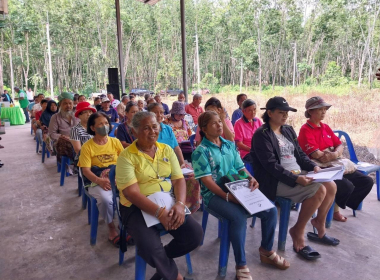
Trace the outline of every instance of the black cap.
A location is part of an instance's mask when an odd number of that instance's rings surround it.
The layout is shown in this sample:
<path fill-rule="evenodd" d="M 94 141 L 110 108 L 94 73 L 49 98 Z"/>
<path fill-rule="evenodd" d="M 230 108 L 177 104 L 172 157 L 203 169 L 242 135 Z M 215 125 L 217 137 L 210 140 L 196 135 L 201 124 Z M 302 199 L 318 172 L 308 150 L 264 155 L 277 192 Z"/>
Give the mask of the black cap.
<path fill-rule="evenodd" d="M 266 106 L 265 108 L 261 108 L 261 110 L 269 110 L 278 109 L 284 111 L 290 111 L 297 112 L 297 109 L 290 107 L 286 100 L 282 97 L 276 96 L 277 97 L 270 98 L 266 104 Z"/>

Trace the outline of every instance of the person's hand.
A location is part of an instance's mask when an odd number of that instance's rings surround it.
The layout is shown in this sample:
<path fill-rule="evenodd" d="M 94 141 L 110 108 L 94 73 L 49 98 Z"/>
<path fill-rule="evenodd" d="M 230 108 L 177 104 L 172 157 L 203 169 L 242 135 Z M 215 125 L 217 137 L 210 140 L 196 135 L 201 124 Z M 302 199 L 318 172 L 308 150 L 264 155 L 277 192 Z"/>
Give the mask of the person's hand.
<path fill-rule="evenodd" d="M 96 180 L 96 184 L 97 182 L 98 184 L 103 190 L 108 191 L 112 189 L 110 182 L 108 178 L 99 178 Z"/>
<path fill-rule="evenodd" d="M 379 67 L 377 74 L 376 72 L 376 76 L 377 80 L 379 80 L 380 82 L 380 69 Z"/>
<path fill-rule="evenodd" d="M 337 157 L 337 153 L 333 152 L 331 152 L 325 151 L 323 156 L 318 159 L 320 161 L 323 163 L 326 163 L 331 162 L 331 161 L 336 159 Z"/>
<path fill-rule="evenodd" d="M 171 219 L 168 226 L 169 230 L 175 230 L 183 224 L 185 219 L 185 208 L 182 204 L 178 203 L 176 203 L 171 209 L 169 212 L 169 217 L 171 217 Z"/>
<path fill-rule="evenodd" d="M 251 177 L 251 181 L 250 179 L 249 184 L 250 184 L 249 187 L 251 190 L 251 192 L 258 188 L 259 188 L 259 184 L 255 178 L 253 177 Z"/>
<path fill-rule="evenodd" d="M 306 175 L 299 175 L 296 181 L 296 183 L 297 183 L 303 186 L 306 186 L 312 183 L 314 180 L 313 178 L 305 176 Z"/>
<path fill-rule="evenodd" d="M 180 165 L 181 169 L 186 168 L 186 163 L 184 163 Z"/>
<path fill-rule="evenodd" d="M 318 173 L 321 169 L 319 166 L 315 166 L 314 169 L 314 173 Z"/>
<path fill-rule="evenodd" d="M 169 216 L 169 211 L 166 209 L 162 210 L 164 211 L 159 219 L 160 223 L 164 226 L 165 230 L 169 231 L 169 222 L 170 222 L 172 218 L 173 217 Z"/>
<path fill-rule="evenodd" d="M 68 140 L 70 140 L 70 138 L 68 136 L 64 135 L 61 134 L 60 137 L 61 138 Z"/>
<path fill-rule="evenodd" d="M 236 204 L 240 204 L 240 202 L 230 193 L 229 192 L 228 198 L 229 202 L 235 203 Z"/>
<path fill-rule="evenodd" d="M 217 112 L 221 120 L 224 121 L 226 117 L 226 111 L 225 113 L 224 108 L 218 108 L 218 112 Z"/>

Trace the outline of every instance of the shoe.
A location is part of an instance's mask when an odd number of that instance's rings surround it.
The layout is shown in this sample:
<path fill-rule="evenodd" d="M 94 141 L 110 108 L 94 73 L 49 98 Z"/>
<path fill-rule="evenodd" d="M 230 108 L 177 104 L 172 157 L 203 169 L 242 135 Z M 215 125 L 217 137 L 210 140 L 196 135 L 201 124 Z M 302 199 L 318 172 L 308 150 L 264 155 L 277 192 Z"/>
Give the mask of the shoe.
<path fill-rule="evenodd" d="M 0 145 L 0 149 L 4 148 L 4 146 Z"/>

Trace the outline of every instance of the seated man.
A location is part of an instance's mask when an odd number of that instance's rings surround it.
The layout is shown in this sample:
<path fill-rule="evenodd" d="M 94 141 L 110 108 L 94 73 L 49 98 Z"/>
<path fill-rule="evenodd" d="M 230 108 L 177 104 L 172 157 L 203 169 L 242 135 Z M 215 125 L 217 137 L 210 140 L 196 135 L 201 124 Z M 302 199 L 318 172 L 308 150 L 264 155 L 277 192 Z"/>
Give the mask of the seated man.
<path fill-rule="evenodd" d="M 108 91 L 107 96 L 110 101 L 111 107 L 115 109 L 117 108 L 117 107 L 120 103 L 120 101 L 116 99 L 114 99 L 114 97 L 112 93 L 109 92 Z"/>
<path fill-rule="evenodd" d="M 48 132 L 50 138 L 53 142 L 54 147 L 57 153 L 57 158 L 59 162 L 62 155 L 63 156 L 67 156 L 69 159 L 74 160 L 75 154 L 73 147 L 70 141 L 70 136 L 71 128 L 77 125 L 79 121 L 74 115 L 73 106 L 73 101 L 74 97 L 71 93 L 65 92 L 58 97 L 59 101 L 59 111 L 51 117 L 49 125 Z"/>
<path fill-rule="evenodd" d="M 47 99 L 43 99 L 40 103 L 42 108 L 42 110 L 37 112 L 35 116 L 35 122 L 33 125 L 33 130 L 34 130 L 40 144 L 39 151 L 40 154 L 42 151 L 42 143 L 43 139 L 42 134 L 42 128 L 41 130 L 42 125 L 40 121 L 41 116 L 42 114 L 45 110 L 47 106 L 48 101 Z"/>
<path fill-rule="evenodd" d="M 201 95 L 197 93 L 193 97 L 193 102 L 187 105 L 186 105 L 185 109 L 186 113 L 191 115 L 195 124 L 198 125 L 198 118 L 204 111 L 202 107 L 200 105 L 202 101 L 202 95 Z"/>
<path fill-rule="evenodd" d="M 337 188 L 335 182 L 314 183 L 313 178 L 303 175 L 303 171 L 313 171 L 316 173 L 321 170 L 316 164 L 312 162 L 302 150 L 298 143 L 296 134 L 293 128 L 289 125 L 285 125 L 288 115 L 288 111 L 298 111 L 290 107 L 284 98 L 280 97 L 273 97 L 267 102 L 263 116 L 264 124 L 256 130 L 253 136 L 251 146 L 251 158 L 255 176 L 260 185 L 260 189 L 270 200 L 274 201 L 278 197 L 283 197 L 291 200 L 295 203 L 302 203 L 302 205 L 297 222 L 289 231 L 293 241 L 293 248 L 296 253 L 308 260 L 313 260 L 321 257 L 319 253 L 314 250 L 309 246 L 305 246 L 304 233 L 307 222 L 318 209 L 318 215 L 311 220 L 311 225 L 317 229 L 318 235 L 310 231 L 307 235 L 310 240 L 329 245 L 337 246 L 340 241 L 326 234 L 325 223 L 327 214 L 334 200 Z"/>
<path fill-rule="evenodd" d="M 129 101 L 129 96 L 125 95 L 124 95 L 121 100 L 121 102 L 117 105 L 116 110 L 118 114 L 121 123 L 125 121 L 125 112 L 126 106 Z"/>
<path fill-rule="evenodd" d="M 234 111 L 232 116 L 232 120 L 231 121 L 234 126 L 236 122 L 236 121 L 240 119 L 243 116 L 242 107 L 241 107 L 243 102 L 247 99 L 247 95 L 243 93 L 238 95 L 237 96 L 237 101 L 239 108 Z"/>
<path fill-rule="evenodd" d="M 93 105 L 96 110 L 99 111 L 100 111 L 102 107 L 101 106 L 101 98 L 99 97 L 95 97 L 94 101 L 94 105 Z"/>
<path fill-rule="evenodd" d="M 162 106 L 164 110 L 164 115 L 166 115 L 170 114 L 169 108 L 168 105 L 162 102 L 161 99 L 160 95 L 156 95 L 154 98 L 156 102 Z"/>
<path fill-rule="evenodd" d="M 111 122 L 119 122 L 119 118 L 118 114 L 116 110 L 110 107 L 110 100 L 106 97 L 102 99 L 102 105 L 101 103 L 102 109 L 98 112 L 102 112 L 106 114 L 109 118 Z"/>

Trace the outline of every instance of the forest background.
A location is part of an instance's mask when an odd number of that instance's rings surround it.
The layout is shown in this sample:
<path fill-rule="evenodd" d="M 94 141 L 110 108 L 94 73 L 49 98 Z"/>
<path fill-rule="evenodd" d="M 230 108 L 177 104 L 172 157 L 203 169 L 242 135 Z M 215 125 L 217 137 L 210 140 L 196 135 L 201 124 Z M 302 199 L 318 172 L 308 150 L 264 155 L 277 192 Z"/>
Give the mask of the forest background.
<path fill-rule="evenodd" d="M 218 94 L 230 113 L 236 107 L 234 99 L 239 90 L 241 72 L 243 76 L 243 90 L 259 102 L 259 106 L 264 105 L 269 96 L 283 95 L 298 108 L 302 109 L 307 98 L 314 95 L 320 95 L 334 103 L 335 109 L 330 111 L 328 120 L 333 128 L 345 129 L 354 135 L 354 139 L 368 146 L 375 146 L 380 115 L 378 108 L 380 82 L 376 81 L 374 75 L 380 63 L 380 0 L 186 0 L 187 61 L 188 89 L 209 88 L 212 94 Z M 9 16 L 0 20 L 0 85 L 10 88 L 10 49 L 12 54 L 15 85 L 25 88 L 31 87 L 35 92 L 50 93 L 46 24 L 49 19 L 54 87 L 54 92 L 71 91 L 87 95 L 105 88 L 108 81 L 106 68 L 118 66 L 115 12 L 114 0 L 9 0 Z M 179 1 L 163 0 L 153 7 L 134 0 L 121 0 L 120 4 L 123 35 L 124 68 L 127 89 L 140 87 L 150 89 L 156 92 L 169 88 L 182 88 L 180 16 Z M 298 128 L 305 121 L 302 111 L 289 121 Z M 195 34 L 199 41 L 199 64 L 201 81 L 198 86 Z"/>

